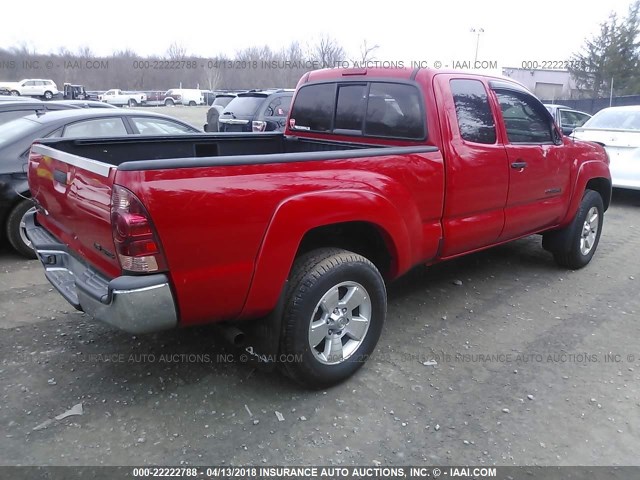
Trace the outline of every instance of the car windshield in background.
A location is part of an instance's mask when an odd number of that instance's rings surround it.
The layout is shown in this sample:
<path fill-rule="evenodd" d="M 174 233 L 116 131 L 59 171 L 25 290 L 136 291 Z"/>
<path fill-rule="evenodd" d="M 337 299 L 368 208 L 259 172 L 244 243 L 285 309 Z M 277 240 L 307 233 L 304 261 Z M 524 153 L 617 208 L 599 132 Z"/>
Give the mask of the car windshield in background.
<path fill-rule="evenodd" d="M 11 121 L 4 124 L 0 130 L 0 146 L 8 143 L 15 139 L 20 138 L 27 133 L 31 131 L 36 131 L 40 126 L 40 124 L 25 118 L 20 118 Z"/>
<path fill-rule="evenodd" d="M 638 130 L 640 131 L 640 110 L 636 111 L 628 110 L 611 110 L 599 112 L 586 123 L 584 124 L 584 128 L 609 129 Z"/>
<path fill-rule="evenodd" d="M 266 97 L 264 96 L 240 96 L 233 99 L 226 107 L 223 113 L 236 116 L 253 116 Z"/>

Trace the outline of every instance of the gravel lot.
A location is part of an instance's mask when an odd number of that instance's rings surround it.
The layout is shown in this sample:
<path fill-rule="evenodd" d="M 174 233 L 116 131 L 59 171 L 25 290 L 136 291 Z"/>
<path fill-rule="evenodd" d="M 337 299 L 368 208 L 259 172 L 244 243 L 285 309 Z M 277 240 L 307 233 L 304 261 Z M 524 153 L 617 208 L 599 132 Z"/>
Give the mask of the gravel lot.
<path fill-rule="evenodd" d="M 418 269 L 391 286 L 388 319 L 375 356 L 350 381 L 326 391 L 305 392 L 276 373 L 266 373 L 239 361 L 209 328 L 199 328 L 138 337 L 115 331 L 74 310 L 48 285 L 39 262 L 22 260 L 3 245 L 0 250 L 0 465 L 270 464 L 383 465 L 438 464 L 535 465 L 640 465 L 640 297 L 637 292 L 640 279 L 640 192 L 617 192 L 607 214 L 598 252 L 589 267 L 573 273 L 558 268 L 535 236 L 428 269 Z M 163 109 L 197 126 L 203 123 L 206 107 Z M 81 402 L 84 414 L 46 422 Z"/>

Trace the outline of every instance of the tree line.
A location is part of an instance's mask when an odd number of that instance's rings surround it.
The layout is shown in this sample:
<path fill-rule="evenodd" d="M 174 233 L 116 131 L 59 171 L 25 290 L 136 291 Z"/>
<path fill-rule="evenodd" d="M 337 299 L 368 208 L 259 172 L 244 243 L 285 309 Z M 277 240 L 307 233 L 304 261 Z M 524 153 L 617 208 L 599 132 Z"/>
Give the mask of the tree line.
<path fill-rule="evenodd" d="M 0 49 L 0 82 L 17 81 L 27 78 L 40 78 L 53 79 L 60 89 L 64 83 L 81 84 L 88 90 L 104 90 L 115 88 L 126 90 L 166 90 L 171 88 L 232 89 L 267 88 L 272 87 L 293 88 L 304 73 L 315 69 L 331 67 L 349 61 L 345 49 L 333 38 L 324 35 L 316 43 L 305 45 L 295 42 L 280 50 L 274 50 L 267 45 L 247 48 L 238 52 L 233 56 L 220 55 L 212 58 L 190 55 L 182 45 L 176 42 L 171 44 L 164 55 L 142 56 L 131 50 L 117 51 L 107 56 L 96 56 L 88 46 L 74 52 L 64 49 L 48 54 L 37 53 L 25 45 L 13 48 Z M 366 61 L 374 59 L 373 55 L 378 46 L 363 41 L 357 61 Z"/>

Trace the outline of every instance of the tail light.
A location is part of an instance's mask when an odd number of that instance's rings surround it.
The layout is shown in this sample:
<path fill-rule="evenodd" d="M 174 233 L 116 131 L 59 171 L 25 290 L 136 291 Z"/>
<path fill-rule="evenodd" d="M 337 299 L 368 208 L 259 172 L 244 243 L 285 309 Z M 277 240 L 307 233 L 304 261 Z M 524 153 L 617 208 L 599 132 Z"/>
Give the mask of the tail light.
<path fill-rule="evenodd" d="M 158 238 L 148 213 L 138 198 L 130 191 L 114 184 L 111 199 L 111 217 L 112 231 L 116 252 L 123 271 L 134 273 L 158 272 L 167 270 L 166 261 Z"/>
<path fill-rule="evenodd" d="M 264 132 L 266 128 L 267 122 L 265 121 L 254 121 L 256 120 L 252 121 L 252 131 L 255 132 Z"/>

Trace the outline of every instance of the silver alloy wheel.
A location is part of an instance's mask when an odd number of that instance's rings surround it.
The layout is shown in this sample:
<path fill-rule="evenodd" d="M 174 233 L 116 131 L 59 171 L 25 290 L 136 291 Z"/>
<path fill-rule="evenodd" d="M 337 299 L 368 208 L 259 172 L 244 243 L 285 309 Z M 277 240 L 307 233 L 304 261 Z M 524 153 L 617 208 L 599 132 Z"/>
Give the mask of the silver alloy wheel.
<path fill-rule="evenodd" d="M 599 225 L 599 214 L 598 210 L 594 205 L 588 212 L 583 225 L 580 240 L 580 252 L 585 256 L 589 254 L 593 248 L 594 244 L 595 243 Z"/>
<path fill-rule="evenodd" d="M 32 244 L 32 243 L 28 238 L 26 234 L 26 224 L 25 219 L 26 215 L 36 210 L 36 207 L 32 207 L 24 214 L 20 221 L 19 227 L 19 231 L 20 237 L 22 241 L 28 248 L 33 249 Z"/>
<path fill-rule="evenodd" d="M 361 284 L 351 281 L 347 281 L 334 286 L 326 292 L 316 306 L 310 323 L 308 336 L 310 348 L 317 360 L 326 365 L 336 365 L 348 359 L 358 348 L 362 343 L 369 328 L 372 311 L 372 304 L 369 294 Z"/>

